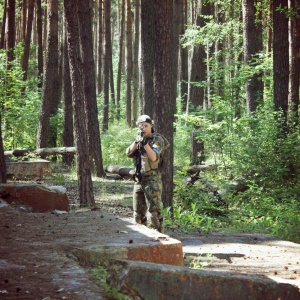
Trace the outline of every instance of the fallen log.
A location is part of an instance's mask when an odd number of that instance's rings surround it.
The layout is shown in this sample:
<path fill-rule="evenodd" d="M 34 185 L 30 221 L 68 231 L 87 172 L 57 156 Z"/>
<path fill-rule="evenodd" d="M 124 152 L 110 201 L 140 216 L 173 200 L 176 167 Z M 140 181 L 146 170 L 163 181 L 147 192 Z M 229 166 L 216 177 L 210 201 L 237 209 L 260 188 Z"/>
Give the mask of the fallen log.
<path fill-rule="evenodd" d="M 134 172 L 135 172 L 134 168 L 131 168 L 123 166 L 115 165 L 110 165 L 104 167 L 105 172 L 112 174 L 116 174 L 122 177 L 123 178 L 124 177 L 128 178 L 133 179 Z M 195 166 L 191 166 L 187 171 L 188 174 L 196 174 L 201 171 L 213 170 L 217 169 L 217 165 L 193 165 Z"/>
<path fill-rule="evenodd" d="M 187 173 L 192 174 L 202 171 L 218 170 L 217 169 L 218 165 L 214 164 L 210 164 L 212 165 L 195 165 L 191 166 L 187 169 Z"/>
<path fill-rule="evenodd" d="M 132 168 L 122 166 L 114 165 L 109 165 L 104 167 L 105 172 L 113 174 L 117 174 L 121 176 L 122 178 L 126 177 L 127 178 L 133 179 L 133 177 L 135 170 Z"/>
<path fill-rule="evenodd" d="M 57 147 L 55 148 L 49 148 L 29 149 L 19 149 L 7 151 L 4 152 L 4 155 L 7 157 L 15 156 L 16 157 L 26 156 L 27 154 L 32 153 L 36 154 L 40 156 L 51 155 L 62 154 L 60 155 L 71 154 L 75 154 L 76 152 L 76 148 L 74 147 Z"/>

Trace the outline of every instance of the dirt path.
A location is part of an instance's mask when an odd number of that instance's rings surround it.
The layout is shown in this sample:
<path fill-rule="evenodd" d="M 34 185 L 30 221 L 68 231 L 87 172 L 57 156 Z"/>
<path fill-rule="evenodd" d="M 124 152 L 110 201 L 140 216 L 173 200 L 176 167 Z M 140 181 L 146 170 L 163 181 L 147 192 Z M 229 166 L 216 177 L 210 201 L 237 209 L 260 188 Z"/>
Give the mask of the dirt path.
<path fill-rule="evenodd" d="M 131 222 L 131 210 L 130 205 L 124 205 L 119 202 L 118 197 L 119 191 L 111 192 L 100 190 L 96 200 L 103 204 L 106 200 L 107 205 L 96 211 L 80 210 L 72 210 L 68 213 L 59 215 L 51 213 L 32 213 L 21 207 L 15 207 L 0 205 L 0 299 L 107 299 L 104 292 L 75 261 L 69 252 L 76 247 L 83 247 L 107 241 L 117 240 L 124 227 L 125 222 Z M 182 242 L 187 263 L 193 263 L 195 268 L 202 267 L 216 270 L 262 274 L 271 277 L 276 280 L 286 280 L 300 287 L 300 245 L 284 241 L 279 241 L 266 236 L 251 234 L 185 234 L 173 232 L 166 233 Z M 70 192 L 70 202 L 76 201 L 76 192 Z M 125 185 L 126 191 L 130 196 L 131 190 L 131 183 Z"/>

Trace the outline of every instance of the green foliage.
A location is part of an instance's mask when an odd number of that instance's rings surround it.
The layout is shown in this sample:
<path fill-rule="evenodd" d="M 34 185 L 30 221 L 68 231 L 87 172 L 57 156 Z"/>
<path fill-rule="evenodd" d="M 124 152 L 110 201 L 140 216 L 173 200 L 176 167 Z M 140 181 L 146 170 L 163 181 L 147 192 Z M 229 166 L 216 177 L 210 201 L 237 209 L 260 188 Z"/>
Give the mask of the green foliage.
<path fill-rule="evenodd" d="M 101 135 L 102 150 L 103 160 L 105 165 L 110 165 L 108 164 L 117 165 L 128 166 L 132 167 L 132 159 L 128 158 L 125 153 L 127 148 L 133 141 L 137 134 L 137 129 L 132 129 L 127 127 L 124 120 L 120 120 L 118 124 L 112 124 L 106 132 Z"/>
<path fill-rule="evenodd" d="M 240 194 L 232 200 L 231 207 L 231 211 L 225 227 L 227 231 L 232 231 L 255 232 L 264 233 L 296 242 L 300 243 L 300 235 L 298 229 L 300 225 L 300 205 L 298 200 L 300 191 L 299 187 L 291 186 L 286 189 L 277 188 L 279 189 L 263 189 L 258 186 L 252 186 L 247 192 Z"/>
<path fill-rule="evenodd" d="M 212 260 L 212 255 L 207 253 L 208 254 L 198 255 L 190 255 L 186 256 L 186 264 L 189 268 L 194 269 L 201 269 L 204 267 L 209 265 L 209 264 Z"/>
<path fill-rule="evenodd" d="M 207 45 L 211 46 L 215 42 L 220 42 L 226 37 L 233 33 L 234 33 L 237 41 L 241 40 L 242 36 L 241 29 L 241 23 L 237 20 L 230 20 L 226 22 L 222 23 L 216 23 L 212 16 L 201 16 L 201 17 L 207 19 L 205 26 L 198 26 L 194 24 L 188 25 L 184 35 L 181 40 L 183 47 L 185 47 L 193 45 L 198 44 L 206 46 Z"/>
<path fill-rule="evenodd" d="M 186 124 L 178 122 L 174 125 L 176 126 L 176 131 L 174 137 L 174 164 L 176 167 L 179 166 L 188 166 L 190 163 L 190 155 L 189 150 L 186 146 L 190 144 L 190 137 L 189 135 L 190 131 L 190 127 L 185 125 Z"/>
<path fill-rule="evenodd" d="M 257 110 L 256 114 L 244 116 L 240 118 L 233 118 L 229 108 L 222 105 L 222 101 L 214 104 L 214 108 L 207 112 L 198 112 L 198 115 L 178 116 L 178 123 L 184 123 L 187 129 L 180 132 L 182 140 L 188 139 L 181 135 L 189 135 L 190 129 L 194 124 L 200 128 L 198 138 L 204 141 L 207 163 L 211 162 L 219 165 L 217 173 L 205 173 L 206 179 L 211 178 L 216 189 L 231 178 L 240 179 L 248 185 L 248 191 L 227 195 L 228 211 L 220 209 L 211 198 L 208 191 L 204 190 L 200 183 L 188 187 L 182 180 L 188 176 L 183 172 L 178 172 L 175 178 L 174 203 L 173 216 L 168 208 L 164 210 L 167 228 L 179 228 L 183 231 L 195 230 L 200 231 L 229 231 L 260 232 L 299 242 L 300 236 L 297 229 L 300 224 L 299 212 L 300 208 L 300 183 L 299 171 L 300 167 L 299 146 L 299 128 L 295 126 L 287 133 L 279 126 L 281 115 L 273 112 L 273 108 L 267 104 Z M 220 121 L 216 122 L 212 112 L 216 106 L 219 110 Z M 180 151 L 188 153 L 190 145 L 182 143 Z"/>
<path fill-rule="evenodd" d="M 129 297 L 123 294 L 119 293 L 117 289 L 109 286 L 106 281 L 108 275 L 106 270 L 104 267 L 100 266 L 93 268 L 90 271 L 91 274 L 93 279 L 105 292 L 105 295 L 108 299 L 123 300 L 129 299 Z"/>
<path fill-rule="evenodd" d="M 214 228 L 214 224 L 217 220 L 216 216 L 221 216 L 226 214 L 226 208 L 219 207 L 219 203 L 212 192 L 207 190 L 201 184 L 187 185 L 184 181 L 187 175 L 179 172 L 175 178 L 174 200 L 173 215 L 171 215 L 170 208 L 164 209 L 165 222 L 167 227 L 172 228 L 180 228 L 180 230 L 185 232 L 187 231 L 194 230 L 206 232 L 210 232 Z"/>
<path fill-rule="evenodd" d="M 29 80 L 25 83 L 22 78 L 23 74 L 20 65 L 20 59 L 18 55 L 18 48 L 16 48 L 16 60 L 12 61 L 10 70 L 6 68 L 6 54 L 2 50 L 0 54 L 0 102 L 1 106 L 2 126 L 4 146 L 5 149 L 28 148 L 34 148 L 35 144 L 38 116 L 40 97 L 37 87 L 37 81 L 33 82 L 33 79 Z"/>

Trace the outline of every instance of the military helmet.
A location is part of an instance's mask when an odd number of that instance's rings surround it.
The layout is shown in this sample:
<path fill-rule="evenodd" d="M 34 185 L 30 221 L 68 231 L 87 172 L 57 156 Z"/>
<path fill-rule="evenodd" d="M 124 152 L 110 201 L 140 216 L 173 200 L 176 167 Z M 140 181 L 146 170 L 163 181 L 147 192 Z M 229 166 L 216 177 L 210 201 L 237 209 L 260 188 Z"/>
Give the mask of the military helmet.
<path fill-rule="evenodd" d="M 149 117 L 151 116 L 145 115 L 141 115 L 137 120 L 136 124 L 138 125 L 139 123 L 146 122 L 152 125 L 153 125 L 153 122 L 151 118 Z"/>

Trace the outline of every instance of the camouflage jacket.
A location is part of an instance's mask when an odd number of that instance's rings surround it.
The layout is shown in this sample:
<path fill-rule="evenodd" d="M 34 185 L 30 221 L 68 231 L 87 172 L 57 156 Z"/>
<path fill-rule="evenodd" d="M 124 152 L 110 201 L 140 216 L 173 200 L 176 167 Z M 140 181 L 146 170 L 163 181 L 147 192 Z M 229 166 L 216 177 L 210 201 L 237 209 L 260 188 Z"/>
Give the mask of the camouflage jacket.
<path fill-rule="evenodd" d="M 141 173 L 145 174 L 149 173 L 148 174 L 152 171 L 159 171 L 159 169 L 162 163 L 162 157 L 164 152 L 170 145 L 166 138 L 162 135 L 158 133 L 153 133 L 151 136 L 146 139 L 147 142 L 156 154 L 157 159 L 153 162 L 149 159 L 146 152 L 142 150 L 142 162 Z M 130 148 L 129 146 L 126 150 L 126 155 L 129 157 L 133 158 L 134 162 L 134 164 L 137 158 L 136 153 L 138 151 L 130 152 Z"/>

